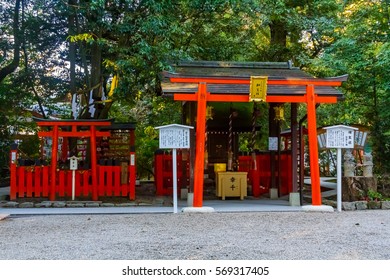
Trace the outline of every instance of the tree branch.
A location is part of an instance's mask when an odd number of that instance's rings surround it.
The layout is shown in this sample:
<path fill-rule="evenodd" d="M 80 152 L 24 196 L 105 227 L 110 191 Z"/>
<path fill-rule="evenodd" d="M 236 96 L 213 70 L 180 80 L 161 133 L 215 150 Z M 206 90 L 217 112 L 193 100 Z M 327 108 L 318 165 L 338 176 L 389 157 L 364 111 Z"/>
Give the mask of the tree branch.
<path fill-rule="evenodd" d="M 2 82 L 7 76 L 15 71 L 19 65 L 20 58 L 21 36 L 19 28 L 19 13 L 21 0 L 16 0 L 15 4 L 13 20 L 13 24 L 14 46 L 14 53 L 12 62 L 0 69 L 0 82 Z"/>

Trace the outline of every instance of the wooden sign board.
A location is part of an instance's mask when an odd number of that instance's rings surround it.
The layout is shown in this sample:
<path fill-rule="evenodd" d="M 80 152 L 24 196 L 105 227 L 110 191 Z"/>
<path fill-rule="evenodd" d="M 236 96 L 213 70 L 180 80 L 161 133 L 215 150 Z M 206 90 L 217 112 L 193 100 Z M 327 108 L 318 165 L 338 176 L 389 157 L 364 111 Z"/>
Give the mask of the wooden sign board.
<path fill-rule="evenodd" d="M 184 148 L 182 149 L 190 148 L 190 131 L 193 127 L 189 126 L 174 124 L 169 125 L 157 127 L 155 128 L 159 130 L 159 149 L 179 149 Z"/>
<path fill-rule="evenodd" d="M 267 83 L 268 77 L 266 76 L 251 76 L 250 85 L 250 100 L 253 101 L 266 101 L 267 91 Z"/>
<path fill-rule="evenodd" d="M 329 148 L 354 148 L 354 147 L 355 142 L 354 131 L 358 129 L 353 127 L 342 125 L 338 125 L 334 126 L 326 127 L 323 128 L 327 131 L 326 134 L 326 147 Z"/>

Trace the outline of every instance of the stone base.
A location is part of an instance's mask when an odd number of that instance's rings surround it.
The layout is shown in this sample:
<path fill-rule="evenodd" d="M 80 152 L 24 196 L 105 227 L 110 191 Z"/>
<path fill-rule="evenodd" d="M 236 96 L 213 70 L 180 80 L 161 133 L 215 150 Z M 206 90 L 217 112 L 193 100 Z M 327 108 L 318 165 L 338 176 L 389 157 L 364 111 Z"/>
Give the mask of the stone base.
<path fill-rule="evenodd" d="M 270 199 L 276 199 L 280 198 L 278 196 L 278 189 L 276 188 L 271 188 L 269 189 Z"/>
<path fill-rule="evenodd" d="M 334 212 L 334 208 L 330 206 L 324 205 L 315 206 L 311 205 L 305 205 L 307 206 L 302 206 L 302 210 L 309 212 Z"/>
<path fill-rule="evenodd" d="M 192 193 L 188 193 L 187 196 L 187 205 L 188 207 L 192 207 L 193 205 L 193 200 L 194 194 Z"/>
<path fill-rule="evenodd" d="M 211 213 L 215 212 L 215 209 L 211 207 L 185 207 L 180 210 L 184 213 Z"/>
<path fill-rule="evenodd" d="M 370 177 L 357 176 L 353 177 L 343 177 L 342 180 L 342 201 L 350 202 L 362 200 L 367 194 L 368 189 L 370 189 L 374 191 L 377 191 L 377 181 L 375 177 Z"/>
<path fill-rule="evenodd" d="M 188 194 L 188 189 L 186 188 L 182 188 L 180 191 L 180 199 L 185 200 L 187 200 Z"/>
<path fill-rule="evenodd" d="M 290 206 L 300 206 L 300 194 L 298 193 L 290 193 L 289 196 L 289 202 Z"/>
<path fill-rule="evenodd" d="M 6 219 L 9 215 L 10 214 L 0 214 L 0 221 Z"/>

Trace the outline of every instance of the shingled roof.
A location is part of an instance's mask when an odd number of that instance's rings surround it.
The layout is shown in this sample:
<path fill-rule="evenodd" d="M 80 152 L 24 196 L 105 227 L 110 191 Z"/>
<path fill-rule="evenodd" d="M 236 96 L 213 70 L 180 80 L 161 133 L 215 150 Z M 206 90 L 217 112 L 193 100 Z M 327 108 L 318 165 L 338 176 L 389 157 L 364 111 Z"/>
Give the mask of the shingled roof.
<path fill-rule="evenodd" d="M 291 62 L 235 62 L 213 61 L 183 61 L 176 64 L 172 65 L 173 72 L 163 72 L 163 79 L 161 84 L 163 96 L 170 96 L 176 93 L 193 93 L 197 91 L 197 84 L 171 83 L 168 77 L 213 77 L 228 78 L 247 79 L 253 76 L 268 76 L 268 80 L 311 78 L 315 78 L 298 68 L 293 66 Z M 241 84 L 207 84 L 207 90 L 212 94 L 240 94 L 245 95 L 249 94 L 249 85 Z M 305 86 L 279 85 L 268 85 L 267 95 L 303 95 L 307 92 Z M 316 87 L 316 94 L 326 96 L 335 96 L 342 98 L 342 93 L 338 90 L 332 87 Z M 345 81 L 348 76 L 343 76 L 330 79 L 335 79 Z"/>

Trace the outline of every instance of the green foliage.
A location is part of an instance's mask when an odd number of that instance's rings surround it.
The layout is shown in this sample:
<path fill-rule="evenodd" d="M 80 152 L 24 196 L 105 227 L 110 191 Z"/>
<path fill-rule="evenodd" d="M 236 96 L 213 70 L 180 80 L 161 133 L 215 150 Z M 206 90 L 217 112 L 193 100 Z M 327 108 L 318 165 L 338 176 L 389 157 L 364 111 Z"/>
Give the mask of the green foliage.
<path fill-rule="evenodd" d="M 383 195 L 380 193 L 371 189 L 368 189 L 367 194 L 367 200 L 370 201 L 381 201 L 383 199 Z"/>
<path fill-rule="evenodd" d="M 367 125 L 371 127 L 371 134 L 373 141 L 373 151 L 377 172 L 390 172 L 390 164 L 386 159 L 390 157 L 390 139 L 386 134 L 390 129 L 389 112 L 388 108 L 390 95 L 389 87 L 390 73 L 390 50 L 388 40 L 388 21 L 389 17 L 388 8 L 385 1 L 350 1 L 344 8 L 334 35 L 334 43 L 328 47 L 321 56 L 312 61 L 310 68 L 317 76 L 333 76 L 343 74 L 349 74 L 349 78 L 344 88 L 346 99 L 343 103 L 327 107 L 331 109 L 324 107 L 321 120 L 323 124 L 336 123 L 354 124 L 354 123 Z"/>

